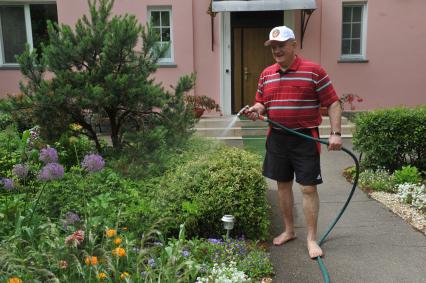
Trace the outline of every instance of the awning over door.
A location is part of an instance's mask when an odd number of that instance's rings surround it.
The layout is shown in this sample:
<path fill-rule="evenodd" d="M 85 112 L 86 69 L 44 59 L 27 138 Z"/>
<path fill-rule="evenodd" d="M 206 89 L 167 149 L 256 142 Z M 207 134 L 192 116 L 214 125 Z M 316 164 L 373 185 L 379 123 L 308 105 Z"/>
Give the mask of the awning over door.
<path fill-rule="evenodd" d="M 316 0 L 212 0 L 212 8 L 213 12 L 223 12 L 246 11 L 256 11 L 279 10 L 316 10 Z"/>

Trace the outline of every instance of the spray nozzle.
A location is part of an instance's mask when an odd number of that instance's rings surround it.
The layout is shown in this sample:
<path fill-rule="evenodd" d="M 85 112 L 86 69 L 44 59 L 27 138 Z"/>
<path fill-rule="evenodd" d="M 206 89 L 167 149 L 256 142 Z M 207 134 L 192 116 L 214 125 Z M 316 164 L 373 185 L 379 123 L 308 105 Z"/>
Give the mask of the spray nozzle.
<path fill-rule="evenodd" d="M 248 105 L 247 105 L 245 106 L 237 113 L 237 117 L 239 117 L 243 114 L 245 114 L 243 113 L 251 107 Z"/>

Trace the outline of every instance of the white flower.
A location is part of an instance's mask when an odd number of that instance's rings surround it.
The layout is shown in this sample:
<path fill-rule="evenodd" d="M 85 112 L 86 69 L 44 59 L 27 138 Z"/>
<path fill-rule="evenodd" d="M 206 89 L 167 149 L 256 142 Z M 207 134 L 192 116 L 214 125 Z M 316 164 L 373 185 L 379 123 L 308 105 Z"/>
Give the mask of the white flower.
<path fill-rule="evenodd" d="M 198 277 L 196 283 L 207 283 L 211 282 L 220 283 L 243 283 L 251 281 L 243 271 L 239 271 L 236 267 L 236 263 L 231 261 L 227 267 L 224 263 L 220 264 L 222 265 L 214 264 L 213 269 L 209 272 L 210 274 L 206 277 Z"/>

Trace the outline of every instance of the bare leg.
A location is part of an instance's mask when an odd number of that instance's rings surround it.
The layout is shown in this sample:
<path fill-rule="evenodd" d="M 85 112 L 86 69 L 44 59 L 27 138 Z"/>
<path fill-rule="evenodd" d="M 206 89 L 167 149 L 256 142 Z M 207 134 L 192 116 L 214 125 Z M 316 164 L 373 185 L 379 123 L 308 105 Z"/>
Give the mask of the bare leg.
<path fill-rule="evenodd" d="M 323 251 L 318 245 L 316 241 L 317 233 L 317 224 L 319 209 L 319 199 L 316 186 L 302 186 L 303 200 L 303 209 L 307 225 L 308 232 L 307 235 L 307 245 L 310 258 L 315 258 L 323 255 Z"/>
<path fill-rule="evenodd" d="M 283 217 L 284 227 L 284 232 L 279 235 L 273 239 L 273 245 L 281 245 L 291 240 L 296 238 L 294 230 L 293 207 L 294 202 L 293 195 L 292 186 L 293 182 L 291 181 L 289 182 L 277 182 L 278 188 L 278 194 L 281 211 Z"/>

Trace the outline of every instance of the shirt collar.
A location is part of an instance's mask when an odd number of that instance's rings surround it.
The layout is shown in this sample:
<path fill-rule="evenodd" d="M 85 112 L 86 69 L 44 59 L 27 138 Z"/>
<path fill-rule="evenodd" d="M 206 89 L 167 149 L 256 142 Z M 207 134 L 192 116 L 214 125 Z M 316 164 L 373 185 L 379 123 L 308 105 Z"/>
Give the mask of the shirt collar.
<path fill-rule="evenodd" d="M 289 71 L 297 71 L 297 70 L 299 67 L 301 62 L 301 58 L 299 56 L 295 55 L 295 58 L 292 64 L 289 68 L 287 68 L 286 72 Z M 277 62 L 274 67 L 275 72 L 280 72 L 281 70 L 281 68 L 279 64 Z"/>

